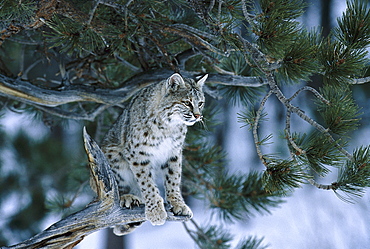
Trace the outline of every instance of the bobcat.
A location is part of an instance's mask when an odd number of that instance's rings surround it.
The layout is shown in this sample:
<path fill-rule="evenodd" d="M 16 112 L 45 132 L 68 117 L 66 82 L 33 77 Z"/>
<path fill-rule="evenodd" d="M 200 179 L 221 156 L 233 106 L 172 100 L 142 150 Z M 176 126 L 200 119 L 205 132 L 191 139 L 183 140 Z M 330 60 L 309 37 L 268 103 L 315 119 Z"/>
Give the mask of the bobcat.
<path fill-rule="evenodd" d="M 164 178 L 166 200 L 172 205 L 172 210 L 175 215 L 184 215 L 192 217 L 192 211 L 185 203 L 180 191 L 182 155 L 182 150 L 188 126 L 202 120 L 202 111 L 205 99 L 202 88 L 208 75 L 204 76 L 198 81 L 181 77 L 177 72 L 167 79 L 142 89 L 133 97 L 129 105 L 103 139 L 102 148 L 111 166 L 116 178 L 120 195 L 120 203 L 122 207 L 129 208 L 134 205 L 145 204 L 145 216 L 154 225 L 163 225 L 167 216 L 164 206 L 164 202 L 155 183 L 155 172 L 161 172 Z M 115 235 L 123 235 L 131 232 L 139 223 L 134 223 L 114 227 Z"/>

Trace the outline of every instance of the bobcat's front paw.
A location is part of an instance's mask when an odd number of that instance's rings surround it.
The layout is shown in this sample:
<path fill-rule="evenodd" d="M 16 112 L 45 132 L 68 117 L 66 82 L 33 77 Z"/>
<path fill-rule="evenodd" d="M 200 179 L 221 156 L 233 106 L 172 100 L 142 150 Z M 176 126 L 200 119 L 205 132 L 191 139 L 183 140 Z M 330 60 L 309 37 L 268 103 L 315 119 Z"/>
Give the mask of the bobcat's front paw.
<path fill-rule="evenodd" d="M 139 206 L 142 202 L 140 198 L 134 195 L 130 194 L 126 194 L 121 196 L 120 197 L 120 203 L 121 207 L 131 208 L 133 206 Z"/>
<path fill-rule="evenodd" d="M 152 225 L 163 225 L 165 222 L 167 217 L 167 213 L 164 207 L 164 203 L 162 198 L 161 197 L 157 197 L 155 201 L 147 203 L 146 206 L 145 210 L 146 218 L 150 221 Z"/>
<path fill-rule="evenodd" d="M 173 209 L 172 207 L 172 212 L 176 215 L 190 216 L 188 217 L 191 218 L 193 217 L 193 214 L 190 208 L 183 202 L 179 202 L 175 203 L 172 203 Z"/>

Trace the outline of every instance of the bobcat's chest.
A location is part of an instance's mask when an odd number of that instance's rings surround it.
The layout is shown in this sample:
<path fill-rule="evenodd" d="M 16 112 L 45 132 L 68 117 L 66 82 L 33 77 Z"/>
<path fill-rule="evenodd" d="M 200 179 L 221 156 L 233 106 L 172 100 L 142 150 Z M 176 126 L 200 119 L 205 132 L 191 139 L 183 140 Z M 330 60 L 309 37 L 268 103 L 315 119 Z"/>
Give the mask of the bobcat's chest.
<path fill-rule="evenodd" d="M 154 166 L 158 167 L 166 163 L 171 156 L 174 152 L 175 144 L 176 146 L 175 141 L 171 138 L 164 138 L 162 139 L 155 142 L 157 143 L 152 144 L 146 148 L 147 152 L 151 155 L 151 162 L 152 160 Z"/>

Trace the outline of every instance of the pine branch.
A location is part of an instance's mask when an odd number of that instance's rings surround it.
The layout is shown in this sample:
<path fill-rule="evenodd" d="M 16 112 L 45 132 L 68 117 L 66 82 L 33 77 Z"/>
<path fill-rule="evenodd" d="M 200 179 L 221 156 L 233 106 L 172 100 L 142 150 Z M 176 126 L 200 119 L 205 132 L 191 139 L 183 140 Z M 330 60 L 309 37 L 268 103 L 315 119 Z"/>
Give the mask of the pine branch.
<path fill-rule="evenodd" d="M 319 175 L 324 176 L 330 171 L 327 166 L 335 167 L 340 165 L 343 155 L 339 154 L 336 148 L 333 144 L 328 141 L 327 137 L 321 135 L 322 134 L 315 130 L 307 135 L 306 133 L 302 134 L 292 133 L 292 140 L 296 143 L 298 147 L 302 149 L 305 153 L 294 152 L 293 158 L 305 165 L 305 168 L 311 169 Z M 338 141 L 342 143 L 344 142 Z"/>
<path fill-rule="evenodd" d="M 208 226 L 200 226 L 193 220 L 191 220 L 191 221 L 195 228 L 195 230 L 190 230 L 188 226 L 184 224 L 185 228 L 189 235 L 190 235 L 200 248 L 214 249 L 218 249 L 229 248 L 230 246 L 229 244 L 232 239 L 232 235 L 231 234 L 220 227 L 214 225 Z"/>
<path fill-rule="evenodd" d="M 365 188 L 370 187 L 370 146 L 362 147 L 356 149 L 353 153 L 353 159 L 345 162 L 340 169 L 337 181 L 332 183 L 328 185 L 320 184 L 316 183 L 315 181 L 310 179 L 309 182 L 314 186 L 320 189 L 329 190 L 333 190 L 337 195 L 341 199 L 348 202 L 353 202 L 353 199 L 357 197 L 361 197 L 365 191 Z"/>
<path fill-rule="evenodd" d="M 5 247 L 1 247 L 1 249 L 23 249 L 40 248 L 63 249 L 72 248 L 80 242 L 86 236 L 96 231 L 116 225 L 146 221 L 144 206 L 135 207 L 131 209 L 124 209 L 120 207 L 118 189 L 114 175 L 103 153 L 95 142 L 91 138 L 84 128 L 84 138 L 85 148 L 88 158 L 93 181 L 97 190 L 97 200 L 89 204 L 85 209 L 70 215 L 51 226 L 42 232 L 27 240 L 16 245 Z M 175 216 L 169 211 L 169 207 L 167 207 L 168 214 L 167 221 L 187 221 L 189 218 L 185 216 Z"/>
<path fill-rule="evenodd" d="M 319 131 L 328 138 L 329 142 L 335 145 L 342 154 L 349 158 L 352 158 L 352 155 L 345 150 L 341 145 L 337 143 L 335 139 L 330 135 L 329 131 L 330 130 L 325 128 L 321 125 L 305 114 L 302 110 L 295 106 L 291 104 L 281 91 L 279 87 L 278 87 L 272 74 L 267 72 L 267 76 L 269 83 L 271 91 L 274 93 L 279 100 L 287 109 L 293 113 L 297 114 L 298 116 Z"/>

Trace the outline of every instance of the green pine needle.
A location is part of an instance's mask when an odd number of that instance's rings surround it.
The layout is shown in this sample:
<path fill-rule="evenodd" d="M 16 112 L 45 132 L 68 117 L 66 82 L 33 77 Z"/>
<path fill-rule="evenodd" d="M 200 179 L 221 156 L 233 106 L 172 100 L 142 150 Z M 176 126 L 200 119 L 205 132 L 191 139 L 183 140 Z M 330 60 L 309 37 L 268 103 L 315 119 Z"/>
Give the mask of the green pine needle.
<path fill-rule="evenodd" d="M 261 12 L 258 16 L 257 21 L 252 28 L 252 31 L 258 38 L 257 42 L 264 52 L 272 58 L 281 59 L 284 55 L 287 48 L 294 43 L 294 41 L 299 34 L 299 23 L 293 19 L 295 19 L 303 14 L 303 9 L 305 6 L 304 2 L 300 0 L 279 0 L 275 1 L 265 0 L 260 1 L 261 8 Z"/>
<path fill-rule="evenodd" d="M 234 73 L 236 75 L 247 75 L 251 72 L 249 66 L 246 61 L 245 56 L 240 52 L 233 52 L 227 57 L 220 57 L 219 60 L 220 60 L 219 67 L 226 71 Z"/>
<path fill-rule="evenodd" d="M 248 126 L 248 129 L 251 130 L 256 120 L 256 118 L 257 112 L 253 109 L 249 109 L 251 110 L 244 111 L 240 113 L 238 113 L 238 122 L 246 124 L 241 127 Z M 266 112 L 262 111 L 259 121 L 260 123 L 266 121 L 268 121 L 267 114 Z"/>
<path fill-rule="evenodd" d="M 233 237 L 231 234 L 222 227 L 218 227 L 214 225 L 212 225 L 212 226 L 200 228 L 201 229 L 197 231 L 196 230 L 195 235 L 197 238 L 196 242 L 200 248 L 215 249 L 226 249 L 231 248 L 230 242 L 232 241 Z"/>
<path fill-rule="evenodd" d="M 297 164 L 297 162 L 292 160 L 280 160 L 276 159 L 269 162 L 267 168 L 264 172 L 262 177 L 264 185 L 265 190 L 270 193 L 274 193 L 282 195 L 287 195 L 293 192 L 294 188 L 300 187 L 300 184 L 304 183 L 309 177 L 301 168 L 301 165 Z"/>
<path fill-rule="evenodd" d="M 370 145 L 365 147 L 361 147 L 355 150 L 353 154 L 353 160 L 347 160 L 345 164 L 341 169 L 339 175 L 336 185 L 338 190 L 343 191 L 350 198 L 346 199 L 343 195 L 341 198 L 351 202 L 352 197 L 360 197 L 365 193 L 365 188 L 370 187 Z"/>
<path fill-rule="evenodd" d="M 331 171 L 325 166 L 338 166 L 341 161 L 343 157 L 342 156 L 333 144 L 329 142 L 327 138 L 318 132 L 315 131 L 309 134 L 298 134 L 296 133 L 292 134 L 292 138 L 298 146 L 300 148 L 306 153 L 301 154 L 297 151 L 293 153 L 296 159 L 303 164 L 307 165 L 314 171 L 319 175 L 323 177 Z M 294 148 L 290 148 L 292 152 L 295 151 Z"/>
<path fill-rule="evenodd" d="M 361 114 L 360 109 L 353 99 L 350 90 L 345 88 L 340 89 L 336 87 L 327 85 L 320 89 L 320 92 L 324 98 L 328 100 L 330 104 L 328 105 L 320 101 L 317 101 L 318 110 L 325 122 L 330 131 L 336 134 L 340 135 L 344 135 L 351 131 L 355 130 L 359 125 L 360 118 L 359 117 Z"/>
<path fill-rule="evenodd" d="M 305 31 L 301 31 L 300 35 L 296 38 L 292 44 L 287 50 L 280 68 L 277 69 L 277 75 L 283 82 L 290 83 L 297 83 L 301 80 L 309 80 L 309 76 L 317 72 L 319 67 L 317 60 L 316 55 L 320 41 L 317 30 L 314 30 L 309 33 Z"/>
<path fill-rule="evenodd" d="M 323 42 L 319 50 L 318 57 L 320 63 L 323 67 L 324 82 L 331 85 L 346 85 L 350 83 L 353 78 L 357 78 L 363 76 L 363 71 L 368 61 L 366 58 L 367 53 L 364 48 L 358 49 L 353 49 L 338 41 L 332 41 L 329 36 L 326 42 Z"/>
<path fill-rule="evenodd" d="M 265 92 L 265 87 L 254 87 L 232 86 L 226 86 L 220 85 L 218 89 L 222 96 L 230 103 L 234 105 L 238 104 L 242 104 L 246 106 L 251 105 L 258 101 L 260 95 Z"/>
<path fill-rule="evenodd" d="M 241 206 L 242 198 L 240 191 L 242 184 L 243 178 L 235 175 L 227 176 L 224 174 L 220 174 L 219 177 L 215 178 L 213 185 L 211 189 L 212 193 L 209 197 L 210 207 L 215 211 L 217 211 L 218 216 L 223 220 L 230 222 L 234 219 L 238 220 L 242 219 L 246 217 Z"/>
<path fill-rule="evenodd" d="M 60 53 L 66 53 L 71 54 L 77 51 L 80 55 L 93 52 L 102 49 L 106 46 L 104 38 L 93 29 L 71 19 L 63 17 L 54 16 L 52 20 L 46 24 L 54 31 L 50 33 L 45 33 L 45 36 L 49 38 L 49 42 L 53 44 L 50 48 L 56 47 L 60 47 Z"/>
<path fill-rule="evenodd" d="M 37 7 L 35 3 L 31 1 L 24 1 L 6 0 L 2 0 L 4 1 L 0 1 L 0 19 L 1 21 L 12 22 L 18 23 L 22 25 L 30 23 L 35 20 L 33 20 L 33 18 L 37 9 Z"/>
<path fill-rule="evenodd" d="M 269 247 L 267 246 L 262 245 L 263 239 L 264 238 L 259 239 L 255 237 L 251 236 L 249 238 L 243 239 L 239 242 L 235 248 L 236 249 L 265 249 Z"/>
<path fill-rule="evenodd" d="M 366 46 L 370 45 L 370 10 L 368 7 L 368 2 L 364 0 L 355 0 L 353 1 L 347 1 L 347 8 L 345 12 L 342 17 L 338 18 L 338 27 L 334 29 L 334 34 L 337 39 L 347 46 L 357 49 L 365 48 Z"/>

